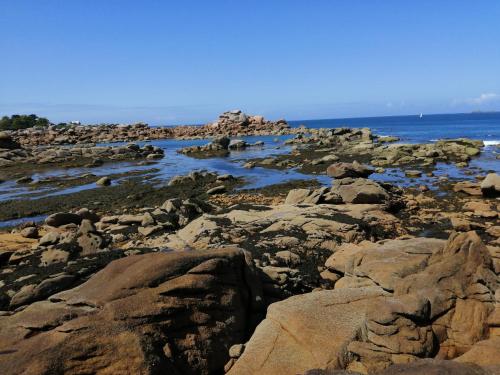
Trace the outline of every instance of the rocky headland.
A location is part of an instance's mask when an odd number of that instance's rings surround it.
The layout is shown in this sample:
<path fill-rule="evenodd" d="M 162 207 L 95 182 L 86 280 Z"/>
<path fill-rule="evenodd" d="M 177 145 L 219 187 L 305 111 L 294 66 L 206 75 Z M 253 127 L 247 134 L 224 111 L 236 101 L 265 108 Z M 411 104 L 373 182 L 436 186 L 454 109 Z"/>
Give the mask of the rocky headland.
<path fill-rule="evenodd" d="M 43 222 L 26 222 L 0 234 L 0 367 L 5 374 L 278 374 L 287 374 L 500 374 L 500 176 L 476 170 L 469 164 L 484 151 L 482 142 L 465 139 L 445 140 L 424 144 L 402 144 L 394 137 L 377 137 L 368 129 L 288 129 L 285 122 L 269 123 L 262 118 L 235 111 L 222 114 L 216 125 L 183 129 L 174 137 L 212 137 L 208 145 L 179 150 L 183 155 L 210 158 L 262 145 L 242 142 L 241 135 L 296 133 L 296 137 L 285 142 L 293 147 L 290 153 L 249 161 L 247 167 L 299 170 L 306 174 L 328 176 L 330 183 L 326 186 L 312 180 L 283 183 L 256 189 L 245 189 L 245 179 L 226 174 L 196 171 L 172 178 L 165 187 L 143 178 L 68 195 L 64 200 L 53 197 L 0 203 L 0 218 L 44 213 Z M 55 149 L 36 154 L 53 129 L 28 141 L 17 133 L 0 138 L 3 153 L 26 152 L 27 163 L 55 165 L 73 160 L 86 160 L 157 159 L 164 154 L 151 146 L 51 146 Z M 61 143 L 106 142 L 103 137 L 123 131 L 123 141 L 136 141 L 172 131 L 169 127 L 152 131 L 142 125 L 88 134 L 85 139 L 77 130 Z M 462 182 L 434 173 L 441 162 L 475 173 L 477 177 Z M 426 184 L 398 186 L 375 178 L 387 169 L 396 169 L 407 182 L 426 176 Z"/>

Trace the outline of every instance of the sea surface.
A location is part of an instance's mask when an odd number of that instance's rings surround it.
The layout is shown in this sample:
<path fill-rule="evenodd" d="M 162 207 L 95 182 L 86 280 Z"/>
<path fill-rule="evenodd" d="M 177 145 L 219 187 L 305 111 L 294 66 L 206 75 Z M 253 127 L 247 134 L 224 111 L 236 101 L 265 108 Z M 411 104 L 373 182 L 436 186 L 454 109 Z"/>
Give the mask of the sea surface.
<path fill-rule="evenodd" d="M 248 159 L 269 157 L 290 152 L 290 146 L 284 145 L 284 141 L 292 136 L 263 136 L 261 137 L 241 137 L 248 142 L 264 141 L 264 146 L 249 148 L 243 151 L 231 152 L 230 156 L 204 159 L 197 159 L 176 153 L 178 149 L 188 146 L 206 144 L 210 140 L 162 140 L 147 142 L 165 150 L 165 158 L 152 165 L 140 165 L 140 161 L 108 163 L 96 168 L 56 168 L 39 172 L 34 171 L 32 177 L 35 181 L 53 176 L 72 177 L 92 173 L 98 176 L 148 170 L 152 168 L 159 169 L 151 174 L 153 183 L 167 183 L 173 176 L 186 174 L 193 170 L 206 170 L 224 174 L 228 173 L 245 179 L 246 185 L 242 188 L 256 188 L 297 179 L 316 179 L 327 186 L 332 180 L 325 175 L 305 175 L 292 169 L 281 171 L 257 167 L 252 169 L 242 167 Z M 475 174 L 483 174 L 492 171 L 500 172 L 500 160 L 496 158 L 500 150 L 500 113 L 472 113 L 474 114 L 425 115 L 381 117 L 290 121 L 290 125 L 296 127 L 303 125 L 310 128 L 369 127 L 375 134 L 399 136 L 402 143 L 418 143 L 433 142 L 439 139 L 448 139 L 464 137 L 483 140 L 486 146 L 480 156 L 472 160 L 470 167 Z M 94 183 L 68 188 L 59 188 L 52 186 L 30 186 L 16 184 L 14 180 L 0 184 L 0 201 L 15 199 L 33 199 L 45 196 L 60 195 L 97 188 Z M 405 186 L 432 183 L 427 176 L 417 179 L 408 179 L 400 169 L 387 168 L 385 174 L 373 174 L 372 178 Z M 475 178 L 452 165 L 438 163 L 435 172 L 436 176 L 445 175 L 452 179 L 468 179 Z M 0 226 L 11 225 L 11 222 L 0 222 Z M 112 182 L 117 184 L 128 176 Z"/>
<path fill-rule="evenodd" d="M 483 140 L 486 145 L 495 145 L 500 143 L 500 112 L 494 113 L 443 114 L 424 115 L 421 118 L 417 115 L 336 119 L 290 121 L 291 126 L 297 127 L 302 124 L 311 128 L 323 128 L 350 127 L 359 128 L 368 127 L 375 133 L 379 135 L 392 135 L 399 136 L 403 142 L 412 143 L 422 143 L 445 138 L 470 138 Z"/>

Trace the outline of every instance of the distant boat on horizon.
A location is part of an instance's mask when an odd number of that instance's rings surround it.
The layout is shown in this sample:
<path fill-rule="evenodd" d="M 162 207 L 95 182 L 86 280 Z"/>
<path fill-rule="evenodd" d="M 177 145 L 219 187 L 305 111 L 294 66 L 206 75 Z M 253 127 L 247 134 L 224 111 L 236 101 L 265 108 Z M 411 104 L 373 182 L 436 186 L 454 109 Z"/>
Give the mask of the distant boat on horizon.
<path fill-rule="evenodd" d="M 419 118 L 422 118 L 423 116 L 422 112 L 421 114 L 420 112 Z"/>

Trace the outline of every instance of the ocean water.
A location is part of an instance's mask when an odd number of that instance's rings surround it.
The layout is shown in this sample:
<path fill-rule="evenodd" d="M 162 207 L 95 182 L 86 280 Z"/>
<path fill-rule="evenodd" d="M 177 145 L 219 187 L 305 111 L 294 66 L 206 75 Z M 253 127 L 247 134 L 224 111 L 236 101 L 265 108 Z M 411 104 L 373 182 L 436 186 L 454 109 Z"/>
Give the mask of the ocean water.
<path fill-rule="evenodd" d="M 269 157 L 290 152 L 290 146 L 284 145 L 284 141 L 292 136 L 264 136 L 262 137 L 241 137 L 248 142 L 264 141 L 264 147 L 254 147 L 241 151 L 233 151 L 229 156 L 204 159 L 197 159 L 176 153 L 178 149 L 188 146 L 207 144 L 209 140 L 160 140 L 148 142 L 165 150 L 165 157 L 152 165 L 144 166 L 139 161 L 110 163 L 96 168 L 74 168 L 66 169 L 58 168 L 42 171 L 34 171 L 32 176 L 34 180 L 57 176 L 64 177 L 72 177 L 90 173 L 100 176 L 147 170 L 154 168 L 159 170 L 151 173 L 152 181 L 159 184 L 168 182 L 173 176 L 186 174 L 193 170 L 206 170 L 224 174 L 228 173 L 246 180 L 245 188 L 256 188 L 297 179 L 316 179 L 327 186 L 332 180 L 325 175 L 306 175 L 292 169 L 281 171 L 257 167 L 252 169 L 242 167 L 248 159 Z M 500 150 L 500 113 L 436 115 L 387 117 L 290 121 L 293 127 L 304 125 L 311 128 L 370 127 L 375 134 L 399 136 L 403 143 L 421 143 L 432 142 L 438 139 L 464 137 L 483 140 L 486 146 L 480 156 L 473 159 L 468 169 L 475 174 L 484 174 L 490 171 L 500 172 L 500 160 L 496 158 Z M 44 196 L 63 195 L 97 187 L 94 183 L 63 189 L 51 186 L 42 186 L 36 187 L 16 184 L 14 180 L 0 183 L 0 201 L 16 199 L 34 199 Z M 371 178 L 404 186 L 433 183 L 425 176 L 419 179 L 407 179 L 401 169 L 387 168 L 385 174 L 374 174 Z M 448 177 L 455 180 L 473 179 L 474 175 L 466 174 L 464 170 L 448 164 L 440 163 L 436 167 L 435 175 Z M 117 183 L 129 177 L 126 176 L 112 183 Z M 0 222 L 0 226 L 11 225 L 7 222 Z"/>
<path fill-rule="evenodd" d="M 500 112 L 494 113 L 443 114 L 428 115 L 424 114 L 422 118 L 417 115 L 336 119 L 290 121 L 291 126 L 297 127 L 302 124 L 311 128 L 323 128 L 352 127 L 359 128 L 368 127 L 375 133 L 381 135 L 395 135 L 400 137 L 402 142 L 413 143 L 423 143 L 445 138 L 470 138 L 483 140 L 486 146 L 500 144 Z"/>

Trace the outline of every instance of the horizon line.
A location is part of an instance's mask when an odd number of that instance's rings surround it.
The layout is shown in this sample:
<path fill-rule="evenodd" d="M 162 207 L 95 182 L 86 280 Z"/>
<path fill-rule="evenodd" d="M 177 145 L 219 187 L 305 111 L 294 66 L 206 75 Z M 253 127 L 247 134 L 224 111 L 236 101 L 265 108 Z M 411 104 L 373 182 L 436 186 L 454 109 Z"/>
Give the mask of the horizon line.
<path fill-rule="evenodd" d="M 367 116 L 354 116 L 342 117 L 320 118 L 313 118 L 294 120 L 286 120 L 290 122 L 311 121 L 311 120 L 318 121 L 328 120 L 361 119 L 377 118 L 400 117 L 406 117 L 419 116 L 421 113 L 411 113 L 413 114 L 393 115 Z M 423 116 L 451 115 L 456 115 L 479 114 L 491 114 L 500 113 L 500 110 L 473 110 L 475 111 L 463 112 L 448 112 L 426 113 L 422 112 Z"/>
<path fill-rule="evenodd" d="M 454 115 L 488 114 L 496 114 L 500 113 L 500 110 L 472 110 L 474 111 L 462 112 L 443 112 L 423 113 L 399 114 L 372 116 L 374 115 L 364 116 L 331 117 L 314 118 L 288 119 L 285 117 L 279 117 L 284 119 L 288 122 L 314 121 L 343 120 L 368 119 L 379 118 L 409 117 L 418 116 L 421 114 L 425 116 Z M 86 126 L 105 124 L 127 124 L 144 123 L 154 127 L 158 127 L 167 126 L 171 127 L 182 126 L 199 126 L 211 123 L 215 121 L 211 121 L 200 123 L 188 123 L 188 122 L 176 125 L 167 123 L 155 125 L 150 125 L 148 121 L 140 120 L 142 121 L 136 121 L 132 123 L 120 122 L 85 123 L 82 123 L 83 126 L 88 125 Z M 45 116 L 40 116 L 35 113 L 14 113 L 9 116 L 18 115 L 29 115 L 34 114 L 41 118 Z M 245 113 L 250 116 L 257 116 L 260 114 L 251 114 Z M 5 114 L 0 114 L 0 118 L 9 115 Z M 59 123 L 71 123 L 71 121 L 61 122 Z M 50 123 L 58 125 L 53 122 Z M 46 118 L 51 116 L 47 116 Z"/>

